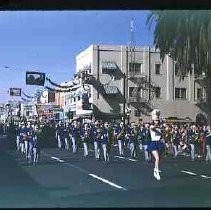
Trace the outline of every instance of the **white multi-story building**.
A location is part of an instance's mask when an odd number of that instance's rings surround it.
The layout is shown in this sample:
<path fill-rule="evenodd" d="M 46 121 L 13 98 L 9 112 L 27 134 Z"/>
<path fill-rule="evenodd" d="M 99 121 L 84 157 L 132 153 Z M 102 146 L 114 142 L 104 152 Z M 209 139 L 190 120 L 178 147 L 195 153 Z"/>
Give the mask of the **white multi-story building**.
<path fill-rule="evenodd" d="M 68 112 L 72 112 L 73 119 L 81 116 L 88 116 L 92 115 L 93 111 L 91 110 L 83 110 L 82 105 L 82 97 L 84 93 L 88 93 L 90 97 L 90 85 L 88 85 L 82 84 L 82 79 L 77 76 L 73 79 L 73 80 L 66 83 L 63 85 L 70 86 L 70 91 L 66 92 L 64 92 L 64 105 L 65 119 L 69 118 L 68 117 Z"/>
<path fill-rule="evenodd" d="M 159 109 L 163 118 L 175 117 L 178 118 L 187 118 L 195 122 L 196 114 L 202 114 L 207 115 L 208 110 L 203 109 L 201 105 L 206 104 L 206 97 L 205 88 L 198 82 L 203 78 L 197 77 L 194 73 L 194 66 L 192 66 L 192 71 L 184 75 L 182 79 L 178 76 L 176 63 L 167 55 L 162 63 L 159 50 L 148 47 L 141 47 L 137 46 L 132 49 L 128 46 L 112 45 L 92 45 L 76 56 L 76 74 L 80 77 L 76 78 L 78 84 L 74 85 L 75 91 L 65 95 L 69 110 L 74 112 L 76 116 L 81 114 L 79 110 L 81 109 L 81 99 L 80 90 L 82 90 L 82 73 L 85 72 L 89 75 L 85 82 L 89 88 L 89 101 L 93 107 L 93 116 L 100 118 L 109 118 L 107 119 L 121 118 L 123 113 L 123 107 L 132 109 L 129 116 L 132 121 L 136 121 L 141 118 L 145 121 L 150 121 L 150 114 L 153 109 Z M 124 94 L 125 92 L 125 100 L 124 101 Z"/>

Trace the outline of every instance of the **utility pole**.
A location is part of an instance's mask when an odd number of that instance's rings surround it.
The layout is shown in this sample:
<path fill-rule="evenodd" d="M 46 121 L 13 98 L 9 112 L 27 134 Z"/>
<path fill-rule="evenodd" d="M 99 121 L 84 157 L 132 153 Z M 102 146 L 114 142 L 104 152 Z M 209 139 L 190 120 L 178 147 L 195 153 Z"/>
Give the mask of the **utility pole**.
<path fill-rule="evenodd" d="M 125 127 L 125 109 L 126 105 L 125 107 L 126 103 L 126 99 L 125 94 L 126 96 L 126 89 L 125 91 L 126 87 L 125 89 L 126 78 L 126 74 L 124 72 L 123 75 L 123 122 Z"/>
<path fill-rule="evenodd" d="M 134 76 L 135 74 L 135 60 L 136 62 L 135 53 L 135 31 L 134 22 L 134 18 L 133 18 L 130 23 L 130 37 L 129 52 L 130 57 L 129 72 L 130 76 Z M 130 122 L 130 113 L 127 113 L 127 121 L 129 125 Z M 134 89 L 132 94 L 134 95 L 135 94 L 136 95 L 137 88 L 134 88 Z M 128 106 L 130 104 L 127 104 L 127 108 Z"/>

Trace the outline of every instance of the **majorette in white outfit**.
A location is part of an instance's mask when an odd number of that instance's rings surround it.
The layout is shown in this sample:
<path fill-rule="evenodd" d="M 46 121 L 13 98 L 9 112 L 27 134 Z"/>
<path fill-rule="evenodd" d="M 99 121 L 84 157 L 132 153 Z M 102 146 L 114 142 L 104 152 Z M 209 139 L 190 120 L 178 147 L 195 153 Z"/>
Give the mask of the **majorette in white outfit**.
<path fill-rule="evenodd" d="M 159 121 L 160 111 L 157 109 L 156 109 L 151 112 L 153 122 L 150 127 L 151 141 L 148 146 L 148 148 L 147 150 L 152 153 L 152 154 L 155 159 L 154 176 L 157 180 L 160 180 L 160 176 L 159 171 L 160 173 L 159 166 L 159 154 L 161 151 L 163 147 L 163 145 L 160 140 L 161 140 L 162 132 L 160 126 L 160 119 Z"/>

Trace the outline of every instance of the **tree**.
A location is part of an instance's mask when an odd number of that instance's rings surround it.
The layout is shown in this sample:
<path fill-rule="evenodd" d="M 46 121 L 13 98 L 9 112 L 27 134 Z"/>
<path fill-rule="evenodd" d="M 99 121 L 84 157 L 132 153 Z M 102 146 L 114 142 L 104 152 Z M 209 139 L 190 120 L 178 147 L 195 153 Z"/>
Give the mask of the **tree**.
<path fill-rule="evenodd" d="M 160 49 L 160 56 L 163 61 L 166 54 L 170 54 L 173 59 L 179 64 L 179 70 L 180 76 L 182 76 L 191 70 L 191 64 L 194 64 L 194 72 L 199 75 L 205 72 L 206 78 L 206 83 L 209 87 L 211 78 L 211 12 L 208 10 L 166 10 L 160 11 L 152 11 L 147 18 L 146 24 L 150 26 L 155 23 L 154 34 L 154 43 L 156 47 Z"/>

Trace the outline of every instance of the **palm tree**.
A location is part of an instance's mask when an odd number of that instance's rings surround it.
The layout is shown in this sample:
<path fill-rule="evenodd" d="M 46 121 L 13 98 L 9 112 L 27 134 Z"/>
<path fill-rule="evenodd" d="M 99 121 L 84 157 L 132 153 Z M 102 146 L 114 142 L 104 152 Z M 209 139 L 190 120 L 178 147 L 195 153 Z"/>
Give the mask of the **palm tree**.
<path fill-rule="evenodd" d="M 175 61 L 179 64 L 179 71 L 181 76 L 192 70 L 191 69 L 191 64 L 194 64 L 194 72 L 198 74 L 205 73 L 206 77 L 206 82 L 208 86 L 211 84 L 211 10 L 159 10 L 155 11 L 151 11 L 147 18 L 146 24 L 150 26 L 154 23 L 154 43 L 156 47 L 160 49 L 160 54 L 162 61 L 166 54 L 170 54 Z"/>

